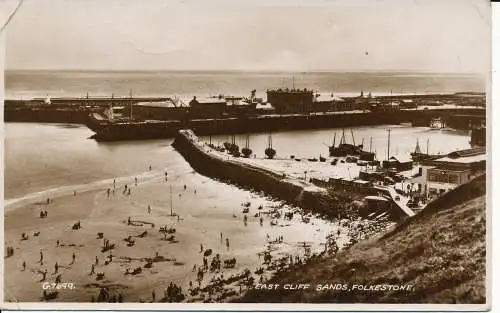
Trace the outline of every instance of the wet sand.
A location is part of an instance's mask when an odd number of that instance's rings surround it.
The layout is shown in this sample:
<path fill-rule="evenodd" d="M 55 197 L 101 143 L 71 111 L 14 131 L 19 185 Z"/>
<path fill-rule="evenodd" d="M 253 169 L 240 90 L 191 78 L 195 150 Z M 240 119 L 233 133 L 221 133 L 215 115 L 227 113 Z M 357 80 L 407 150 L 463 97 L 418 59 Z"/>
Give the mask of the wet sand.
<path fill-rule="evenodd" d="M 138 174 L 138 186 L 134 185 L 134 176 L 117 180 L 115 192 L 108 198 L 106 188 L 113 188 L 112 178 L 104 182 L 78 187 L 76 197 L 70 188 L 58 192 L 49 205 L 42 204 L 50 193 L 42 193 L 5 206 L 5 245 L 14 247 L 14 255 L 5 259 L 5 301 L 40 301 L 42 293 L 42 276 L 38 271 L 48 269 L 46 282 L 55 282 L 54 265 L 58 263 L 62 282 L 70 282 L 76 285 L 74 289 L 60 290 L 56 301 L 70 301 L 89 302 L 93 296 L 97 297 L 99 286 L 108 286 L 111 294 L 123 294 L 125 302 L 151 301 L 153 289 L 156 294 L 156 301 L 163 297 L 163 293 L 170 282 L 180 285 L 186 295 L 190 280 L 195 286 L 196 272 L 192 271 L 194 264 L 203 265 L 203 255 L 200 251 L 200 245 L 213 251 L 208 263 L 215 254 L 220 254 L 222 261 L 235 257 L 238 261 L 233 269 L 223 269 L 218 273 L 207 272 L 201 286 L 205 286 L 212 277 L 236 275 L 248 268 L 252 273 L 262 265 L 263 258 L 257 254 L 270 249 L 273 258 L 291 255 L 304 257 L 303 241 L 310 247 L 312 252 L 321 252 L 324 248 L 325 237 L 331 232 L 337 232 L 338 225 L 313 218 L 307 223 L 302 222 L 300 214 L 295 214 L 291 221 L 283 219 L 284 212 L 294 210 L 286 206 L 281 206 L 282 215 L 275 227 L 270 224 L 271 217 L 262 213 L 263 225 L 255 215 L 259 211 L 257 206 L 263 205 L 262 212 L 268 211 L 282 204 L 256 194 L 222 183 L 216 183 L 183 167 L 169 171 L 169 181 L 165 182 L 162 168 Z M 160 226 L 166 226 L 176 228 L 174 241 L 167 241 L 159 231 Z M 105 265 L 109 251 L 101 252 L 105 238 L 118 247 L 111 250 L 113 261 Z M 145 258 L 153 258 L 156 253 L 166 259 L 161 262 L 154 262 L 151 268 L 145 268 Z M 96 274 L 88 275 L 97 256 L 99 262 L 95 267 L 95 272 L 104 272 L 104 279 L 96 281 Z M 243 202 L 250 202 L 247 226 L 243 221 Z M 124 275 L 125 271 L 141 266 L 143 272 L 137 275 Z M 130 235 L 135 241 L 135 245 L 129 248 L 124 240 Z M 283 243 L 269 244 L 267 235 L 271 241 L 283 235 Z M 347 242 L 347 229 L 343 227 L 340 242 Z M 131 195 L 121 193 L 126 182 L 131 188 Z M 81 222 L 82 229 L 72 230 L 71 226 L 77 221 Z M 45 208 L 49 215 L 45 218 L 39 218 L 39 212 Z M 20 240 L 23 232 L 30 237 L 26 240 Z M 98 232 L 103 232 L 104 239 L 97 239 Z M 43 265 L 39 263 L 41 250 L 43 254 Z M 22 261 L 26 261 L 26 271 L 22 270 Z M 146 231 L 147 235 L 142 238 L 136 236 Z M 75 262 L 71 265 L 73 252 L 76 256 Z M 133 222 L 131 226 L 127 224 L 128 216 Z M 40 232 L 39 236 L 32 236 L 36 230 Z M 225 243 L 227 237 L 230 244 L 228 249 Z M 181 217 L 170 215 L 171 210 Z M 172 187 L 172 202 L 169 196 Z M 266 272 L 264 276 L 269 276 L 272 272 Z M 151 213 L 146 209 L 151 205 Z M 224 236 L 221 242 L 220 233 Z"/>

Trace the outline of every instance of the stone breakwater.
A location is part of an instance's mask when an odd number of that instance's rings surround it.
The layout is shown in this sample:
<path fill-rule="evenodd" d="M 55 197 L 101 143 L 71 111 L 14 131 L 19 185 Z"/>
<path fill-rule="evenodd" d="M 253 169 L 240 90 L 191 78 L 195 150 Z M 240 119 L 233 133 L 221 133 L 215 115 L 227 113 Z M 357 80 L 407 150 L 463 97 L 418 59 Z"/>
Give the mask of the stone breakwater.
<path fill-rule="evenodd" d="M 327 191 L 323 188 L 318 187 L 306 181 L 286 176 L 280 173 L 248 164 L 243 161 L 214 150 L 204 143 L 190 130 L 180 130 L 177 135 L 173 144 L 174 148 L 179 151 L 195 170 L 201 174 L 213 178 L 228 182 L 245 188 L 263 192 L 269 195 L 283 200 L 290 204 L 299 206 L 305 209 L 313 211 L 317 213 L 324 213 L 330 210 Z"/>

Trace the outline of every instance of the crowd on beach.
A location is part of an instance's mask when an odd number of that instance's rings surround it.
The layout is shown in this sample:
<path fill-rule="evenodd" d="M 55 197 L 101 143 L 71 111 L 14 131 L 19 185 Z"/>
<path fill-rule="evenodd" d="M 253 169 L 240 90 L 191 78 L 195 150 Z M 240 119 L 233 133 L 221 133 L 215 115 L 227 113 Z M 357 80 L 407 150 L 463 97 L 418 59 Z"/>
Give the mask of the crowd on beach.
<path fill-rule="evenodd" d="M 171 261 L 176 262 L 176 259 L 169 259 L 156 252 L 153 256 L 136 259 L 118 256 L 114 253 L 120 244 L 116 238 L 106 238 L 105 232 L 98 232 L 95 239 L 103 241 L 92 263 L 88 264 L 88 276 L 95 281 L 95 293 L 89 298 L 90 302 L 178 302 L 182 301 L 195 302 L 223 302 L 237 296 L 253 286 L 256 282 L 263 283 L 270 279 L 274 273 L 287 270 L 292 270 L 310 259 L 319 257 L 324 253 L 335 253 L 352 243 L 370 236 L 384 227 L 376 223 L 363 220 L 346 219 L 339 221 L 335 235 L 328 236 L 324 251 L 312 253 L 310 242 L 294 243 L 297 247 L 289 252 L 280 252 L 280 246 L 291 243 L 282 235 L 274 236 L 266 235 L 265 249 L 257 254 L 254 270 L 239 264 L 237 256 L 223 258 L 222 253 L 229 254 L 232 242 L 230 237 L 220 232 L 218 250 L 225 246 L 226 250 L 217 251 L 216 247 L 207 247 L 200 243 L 199 256 L 199 263 L 192 264 L 192 278 L 187 286 L 183 286 L 177 282 L 170 282 L 164 289 L 161 297 L 156 297 L 157 288 L 153 289 L 149 299 L 142 297 L 138 299 L 128 296 L 124 290 L 110 288 L 106 270 L 108 265 L 114 262 L 127 263 L 138 260 L 135 265 L 126 268 L 123 274 L 133 276 L 141 274 L 144 270 L 159 266 L 160 262 Z M 32 270 L 39 274 L 41 283 L 53 278 L 56 284 L 62 283 L 64 272 L 69 270 L 78 260 L 78 249 L 73 245 L 64 245 L 58 238 L 54 244 L 57 247 L 68 246 L 72 248 L 70 262 L 63 266 L 64 260 L 59 260 L 52 264 L 46 264 L 43 246 L 40 250 L 38 260 L 22 260 L 20 271 Z M 250 202 L 241 203 L 242 221 L 246 227 L 250 216 L 254 216 L 254 221 L 258 221 L 261 228 L 267 219 L 272 227 L 291 221 L 298 209 L 293 210 L 283 205 L 275 207 L 264 207 L 261 203 L 253 207 Z M 126 183 L 119 186 L 114 178 L 112 186 L 105 188 L 105 197 L 112 200 L 120 189 L 123 196 L 128 197 L 132 196 L 132 187 Z M 124 215 L 124 224 L 129 227 L 148 227 L 154 230 L 159 221 L 153 216 L 151 221 L 141 220 Z M 177 228 L 165 225 L 158 228 L 158 232 L 164 236 L 160 240 L 176 242 Z M 123 241 L 127 247 L 135 246 L 141 238 L 154 236 L 154 234 L 145 230 L 138 235 L 125 237 Z M 41 301 L 58 299 L 59 291 L 42 290 Z M 48 198 L 43 209 L 40 210 L 40 218 L 49 219 L 50 206 L 54 203 L 54 199 Z M 178 195 L 182 197 L 186 192 L 196 196 L 196 186 L 184 185 Z M 70 225 L 71 231 L 79 231 L 85 225 L 79 220 Z M 8 245 L 6 258 L 14 255 L 14 247 Z M 149 203 L 145 208 L 147 215 L 153 215 L 153 208 Z M 133 183 L 135 188 L 139 188 L 139 179 L 135 176 Z M 29 240 L 29 235 L 23 232 L 20 241 Z M 47 269 L 48 265 L 53 265 L 54 270 L 50 277 Z M 178 222 L 182 221 L 181 215 L 171 212 Z M 351 242 L 343 245 L 343 237 L 351 238 Z M 168 182 L 168 172 L 164 171 L 165 182 Z M 304 222 L 306 220 L 303 215 L 298 221 Z M 44 235 L 37 231 L 32 236 Z M 78 198 L 78 192 L 74 191 L 73 196 Z M 237 217 L 233 212 L 233 219 Z M 87 254 L 93 252 L 86 250 Z M 153 167 L 149 166 L 149 172 Z"/>

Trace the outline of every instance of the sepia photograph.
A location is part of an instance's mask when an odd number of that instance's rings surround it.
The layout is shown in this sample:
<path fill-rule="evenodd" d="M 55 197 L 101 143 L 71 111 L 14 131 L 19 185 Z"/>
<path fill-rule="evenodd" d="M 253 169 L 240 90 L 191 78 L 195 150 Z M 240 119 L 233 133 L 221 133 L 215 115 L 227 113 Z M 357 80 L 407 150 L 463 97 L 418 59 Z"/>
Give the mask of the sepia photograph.
<path fill-rule="evenodd" d="M 490 302 L 488 230 L 489 226 L 490 131 L 491 7 L 487 0 L 314 0 L 310 1 L 134 0 L 11 0 L 0 3 L 5 24 L 1 34 L 5 46 L 3 112 L 3 244 L 2 307 L 10 309 L 83 305 L 114 309 L 181 308 L 236 308 L 246 305 L 262 310 L 268 305 L 306 310 L 352 308 L 348 305 L 401 305 L 466 305 L 470 308 L 486 310 Z"/>

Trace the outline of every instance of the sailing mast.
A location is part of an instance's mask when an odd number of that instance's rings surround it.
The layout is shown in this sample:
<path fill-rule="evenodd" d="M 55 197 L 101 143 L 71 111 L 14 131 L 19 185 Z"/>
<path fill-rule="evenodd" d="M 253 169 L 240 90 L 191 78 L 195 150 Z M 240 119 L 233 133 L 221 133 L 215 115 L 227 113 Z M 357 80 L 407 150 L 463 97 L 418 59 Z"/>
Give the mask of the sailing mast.
<path fill-rule="evenodd" d="M 132 96 L 132 90 L 131 88 L 129 92 L 130 100 L 130 120 L 134 119 L 133 118 L 133 111 Z"/>
<path fill-rule="evenodd" d="M 421 149 L 420 147 L 418 138 L 417 137 L 416 145 L 414 153 L 417 154 L 421 154 Z"/>
<path fill-rule="evenodd" d="M 426 154 L 429 155 L 429 139 L 427 139 L 427 145 Z"/>
<path fill-rule="evenodd" d="M 372 151 L 372 137 L 370 137 L 370 154 Z"/>
<path fill-rule="evenodd" d="M 387 155 L 387 161 L 389 161 L 390 155 L 390 137 L 391 129 L 386 130 L 388 131 L 388 140 Z"/>
<path fill-rule="evenodd" d="M 351 129 L 351 134 L 353 142 L 353 145 L 356 146 L 355 139 L 354 137 L 352 127 Z"/>
<path fill-rule="evenodd" d="M 334 138 L 332 147 L 335 147 L 336 139 L 336 131 L 334 134 Z"/>

